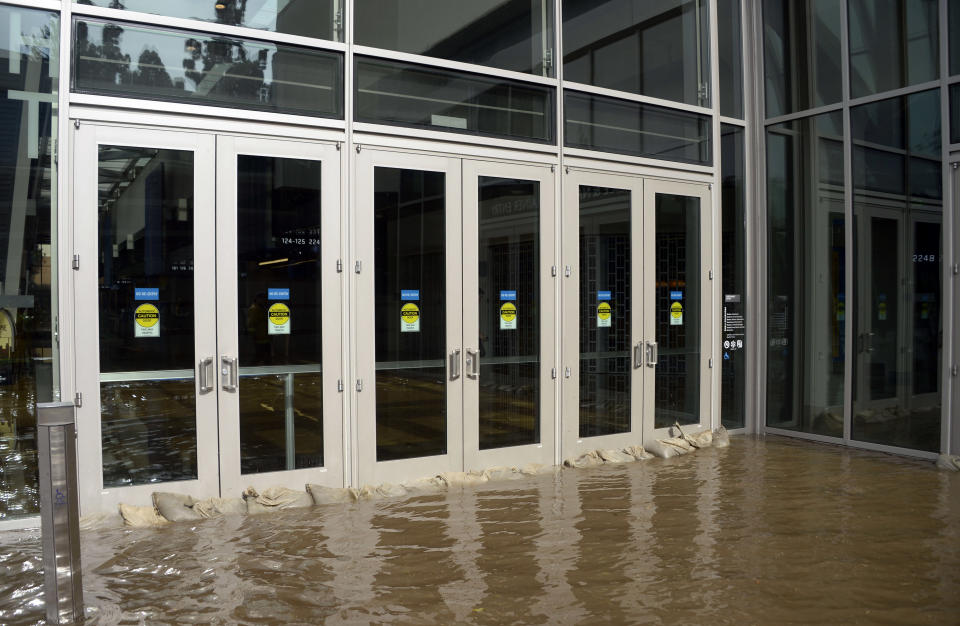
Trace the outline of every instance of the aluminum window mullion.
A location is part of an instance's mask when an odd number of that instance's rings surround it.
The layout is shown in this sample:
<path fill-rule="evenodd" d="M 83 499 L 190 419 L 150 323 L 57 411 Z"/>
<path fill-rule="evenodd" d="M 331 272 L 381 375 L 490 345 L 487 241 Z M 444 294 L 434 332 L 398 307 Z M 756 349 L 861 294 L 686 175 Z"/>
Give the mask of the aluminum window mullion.
<path fill-rule="evenodd" d="M 943 325 L 952 324 L 952 328 L 941 328 L 941 335 L 952 336 L 955 340 L 942 342 L 941 375 L 941 430 L 940 453 L 957 455 L 960 451 L 953 447 L 954 427 L 960 427 L 960 422 L 953 424 L 951 416 L 958 413 L 953 405 L 956 388 L 960 382 L 952 376 L 951 367 L 957 360 L 954 350 L 960 329 L 956 320 L 957 312 L 953 310 L 956 299 L 954 290 L 958 288 L 958 282 L 952 269 L 957 260 L 957 252 L 954 247 L 957 228 L 955 207 L 957 188 L 956 163 L 950 163 L 951 137 L 949 57 L 949 8 L 947 0 L 939 0 L 939 47 L 940 77 L 942 185 L 941 270 L 941 300 Z M 956 83 L 960 77 L 954 77 Z"/>
<path fill-rule="evenodd" d="M 645 104 L 650 104 L 662 107 L 705 115 L 714 115 L 714 109 L 710 107 L 705 107 L 628 92 L 620 91 L 576 82 L 564 81 L 562 84 L 563 88 L 617 99 Z"/>
<path fill-rule="evenodd" d="M 852 294 L 854 275 L 854 260 L 852 252 L 854 248 L 853 209 L 852 140 L 850 109 L 851 85 L 849 22 L 849 2 L 841 2 L 841 66 L 843 117 L 844 213 L 845 217 L 844 252 L 845 260 L 844 351 L 846 357 L 844 361 L 843 440 L 845 444 L 850 445 L 852 432 L 853 378 L 856 356 L 854 352 L 853 327 L 851 320 L 856 320 L 856 296 Z"/>

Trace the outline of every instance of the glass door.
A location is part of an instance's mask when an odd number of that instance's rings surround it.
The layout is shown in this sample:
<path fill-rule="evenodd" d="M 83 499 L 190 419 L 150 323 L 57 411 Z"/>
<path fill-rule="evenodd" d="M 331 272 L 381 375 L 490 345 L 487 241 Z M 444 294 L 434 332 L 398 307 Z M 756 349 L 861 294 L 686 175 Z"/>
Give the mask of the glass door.
<path fill-rule="evenodd" d="M 562 457 L 567 458 L 591 450 L 641 444 L 643 368 L 642 363 L 644 294 L 641 288 L 643 261 L 643 203 L 642 179 L 570 169 L 564 177 L 564 222 L 566 226 L 563 237 L 563 328 Z"/>
<path fill-rule="evenodd" d="M 713 312 L 718 309 L 713 304 L 710 273 L 712 232 L 710 193 L 708 186 L 647 179 L 644 184 L 644 235 L 643 280 L 645 300 L 643 363 L 648 373 L 644 381 L 644 442 L 678 435 L 675 425 L 682 426 L 685 433 L 711 428 L 711 389 L 710 360 L 713 355 L 712 330 Z"/>
<path fill-rule="evenodd" d="M 552 375 L 554 365 L 556 284 L 555 269 L 554 175 L 549 166 L 529 166 L 497 162 L 463 161 L 463 242 L 464 408 L 465 469 L 480 469 L 495 466 L 531 463 L 552 464 L 554 459 L 555 399 Z"/>
<path fill-rule="evenodd" d="M 74 219 L 74 294 L 77 390 L 83 395 L 77 418 L 82 514 L 115 509 L 118 503 L 147 503 L 150 493 L 159 489 L 204 496 L 218 493 L 216 392 L 212 359 L 216 353 L 215 286 L 214 136 L 209 135 L 81 124 L 76 136 Z"/>
<path fill-rule="evenodd" d="M 356 334 L 356 377 L 355 381 L 359 484 L 393 483 L 463 469 L 462 407 L 464 366 L 463 331 L 461 172 L 459 159 L 362 149 L 356 158 L 356 228 L 354 272 L 358 273 L 353 305 Z"/>
<path fill-rule="evenodd" d="M 218 137 L 217 244 L 218 353 L 215 384 L 219 395 L 221 495 L 236 497 L 249 485 L 262 488 L 279 485 L 300 488 L 306 483 L 344 487 L 342 428 L 343 401 L 337 385 L 341 375 L 341 275 L 337 269 L 340 247 L 340 153 L 334 145 L 224 136 Z"/>

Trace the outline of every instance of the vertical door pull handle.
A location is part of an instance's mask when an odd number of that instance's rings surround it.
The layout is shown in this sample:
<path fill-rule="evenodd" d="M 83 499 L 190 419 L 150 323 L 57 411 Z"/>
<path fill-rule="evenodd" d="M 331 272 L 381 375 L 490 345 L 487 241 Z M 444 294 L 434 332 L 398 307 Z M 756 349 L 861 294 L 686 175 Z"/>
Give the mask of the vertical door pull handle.
<path fill-rule="evenodd" d="M 238 381 L 237 378 L 237 359 L 227 356 L 221 356 L 221 385 L 224 390 L 231 392 L 236 392 Z"/>
<path fill-rule="evenodd" d="M 646 344 L 647 357 L 646 361 L 648 367 L 655 367 L 658 362 L 658 346 L 657 342 L 653 341 L 654 342 L 647 341 Z"/>
<path fill-rule="evenodd" d="M 470 366 L 467 372 L 467 376 L 472 379 L 477 380 L 479 377 L 479 353 L 477 349 L 466 348 L 466 356 L 467 362 Z"/>
<path fill-rule="evenodd" d="M 201 394 L 210 392 L 213 390 L 214 386 L 211 380 L 213 372 L 213 357 L 207 357 L 198 363 L 198 372 L 200 392 Z"/>
<path fill-rule="evenodd" d="M 461 361 L 460 357 L 461 353 L 461 349 L 455 349 L 450 355 L 450 376 L 451 380 L 455 380 L 460 377 L 461 373 L 460 369 Z"/>

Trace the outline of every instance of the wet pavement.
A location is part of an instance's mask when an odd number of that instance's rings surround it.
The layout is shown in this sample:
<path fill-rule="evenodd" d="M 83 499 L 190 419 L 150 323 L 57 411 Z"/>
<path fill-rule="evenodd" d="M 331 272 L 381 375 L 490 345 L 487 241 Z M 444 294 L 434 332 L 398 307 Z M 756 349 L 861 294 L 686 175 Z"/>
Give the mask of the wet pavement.
<path fill-rule="evenodd" d="M 173 524 L 157 529 L 99 528 L 82 533 L 85 596 L 91 623 L 335 624 L 340 623 L 480 624 L 669 623 L 960 623 L 960 474 L 935 470 L 932 463 L 779 438 L 734 438 L 727 449 L 706 449 L 685 457 L 572 470 L 420 496 Z M 39 623 L 43 618 L 40 546 L 37 531 L 0 533 L 0 623 Z"/>

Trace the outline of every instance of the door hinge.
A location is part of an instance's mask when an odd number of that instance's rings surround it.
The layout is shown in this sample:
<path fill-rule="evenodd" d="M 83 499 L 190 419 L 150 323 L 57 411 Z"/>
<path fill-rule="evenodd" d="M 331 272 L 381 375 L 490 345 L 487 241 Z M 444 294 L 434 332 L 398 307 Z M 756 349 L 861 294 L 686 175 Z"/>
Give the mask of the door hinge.
<path fill-rule="evenodd" d="M 344 388 L 342 379 L 338 379 L 337 384 L 337 391 L 339 392 L 343 392 Z"/>
<path fill-rule="evenodd" d="M 74 127 L 75 129 L 79 129 L 80 127 L 80 120 L 78 119 L 74 119 Z"/>
<path fill-rule="evenodd" d="M 356 274 L 360 274 L 362 265 L 360 260 L 355 261 L 355 272 Z"/>
<path fill-rule="evenodd" d="M 54 140 L 53 148 L 54 162 L 57 165 L 59 165 L 59 138 L 55 139 Z"/>
<path fill-rule="evenodd" d="M 564 374 L 565 378 L 570 378 L 572 373 L 570 367 L 565 367 Z"/>
<path fill-rule="evenodd" d="M 951 372 L 953 377 L 957 377 L 960 372 L 960 366 L 959 368 L 957 364 L 954 364 L 951 369 Z"/>
<path fill-rule="evenodd" d="M 713 280 L 714 278 L 714 273 L 712 269 L 708 271 L 709 280 Z"/>
<path fill-rule="evenodd" d="M 544 71 L 543 76 L 549 76 L 551 71 L 553 67 L 553 59 L 554 53 L 552 48 L 549 48 L 544 51 L 543 60 Z"/>
<path fill-rule="evenodd" d="M 551 275 L 552 277 L 556 277 L 558 273 L 558 270 L 556 265 L 552 265 L 551 268 Z"/>
<path fill-rule="evenodd" d="M 356 384 L 356 391 L 358 392 L 362 392 L 363 385 L 362 380 L 363 379 L 357 379 Z"/>
<path fill-rule="evenodd" d="M 74 403 L 77 408 L 82 407 L 83 399 L 82 393 L 80 392 L 76 392 L 75 395 L 74 399 Z"/>
<path fill-rule="evenodd" d="M 57 344 L 59 347 L 60 342 L 59 329 L 59 315 L 54 316 L 54 337 Z"/>
<path fill-rule="evenodd" d="M 80 268 L 80 255 L 78 254 L 74 254 L 73 256 L 72 267 L 73 270 L 79 270 Z"/>
<path fill-rule="evenodd" d="M 336 269 L 337 273 L 342 273 L 343 269 L 342 259 L 338 259 L 336 262 Z"/>
<path fill-rule="evenodd" d="M 708 82 L 701 82 L 698 87 L 698 97 L 701 103 L 706 101 L 708 97 Z"/>
<path fill-rule="evenodd" d="M 343 40 L 343 12 L 342 8 L 338 8 L 335 13 L 334 18 L 334 30 L 338 35 L 341 41 Z"/>
<path fill-rule="evenodd" d="M 708 366 L 709 368 L 713 368 L 713 359 L 712 357 L 708 359 Z"/>
<path fill-rule="evenodd" d="M 952 268 L 954 276 L 960 274 L 960 263 L 954 263 Z"/>
<path fill-rule="evenodd" d="M 556 379 L 558 374 L 557 372 L 557 368 L 555 367 L 554 366 L 551 370 L 551 377 L 552 379 Z"/>
<path fill-rule="evenodd" d="M 565 277 L 570 277 L 572 273 L 572 270 L 570 265 L 566 265 L 564 271 Z"/>

